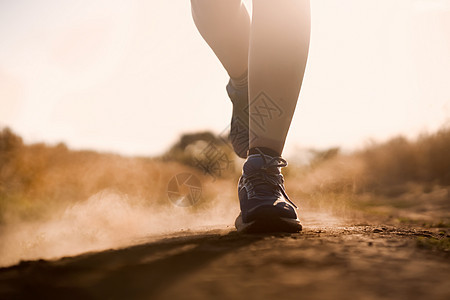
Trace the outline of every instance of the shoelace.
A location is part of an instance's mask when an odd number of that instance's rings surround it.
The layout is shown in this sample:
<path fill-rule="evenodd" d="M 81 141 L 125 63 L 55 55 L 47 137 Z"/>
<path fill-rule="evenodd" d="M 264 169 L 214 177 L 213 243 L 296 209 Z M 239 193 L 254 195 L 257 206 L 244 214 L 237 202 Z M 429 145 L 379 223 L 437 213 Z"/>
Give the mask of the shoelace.
<path fill-rule="evenodd" d="M 261 167 L 261 171 L 255 173 L 247 176 L 244 180 L 250 183 L 250 186 L 265 185 L 268 183 L 274 186 L 278 187 L 279 190 L 288 202 L 298 209 L 295 203 L 291 201 L 285 190 L 284 186 L 284 182 L 283 175 L 278 173 L 274 173 L 274 168 L 285 167 L 287 166 L 287 161 L 280 157 L 272 157 L 270 161 L 267 161 L 266 156 L 259 150 L 261 149 L 255 148 L 260 154 L 265 164 Z"/>

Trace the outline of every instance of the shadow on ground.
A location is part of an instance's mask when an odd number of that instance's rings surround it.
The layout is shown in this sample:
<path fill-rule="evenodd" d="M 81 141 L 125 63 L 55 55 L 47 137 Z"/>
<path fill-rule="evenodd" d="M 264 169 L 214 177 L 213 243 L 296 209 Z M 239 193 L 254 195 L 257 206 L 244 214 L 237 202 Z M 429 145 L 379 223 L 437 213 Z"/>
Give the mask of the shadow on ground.
<path fill-rule="evenodd" d="M 64 258 L 58 261 L 37 261 L 23 262 L 18 265 L 0 270 L 0 298 L 7 299 L 27 298 L 40 299 L 74 298 L 81 299 L 128 299 L 141 298 L 144 294 L 146 298 L 153 298 L 187 276 L 200 269 L 212 261 L 230 252 L 260 240 L 263 236 L 246 236 L 238 235 L 235 231 L 224 234 L 218 233 L 169 238 L 159 241 L 118 250 L 112 250 L 91 254 L 87 254 L 72 258 Z"/>

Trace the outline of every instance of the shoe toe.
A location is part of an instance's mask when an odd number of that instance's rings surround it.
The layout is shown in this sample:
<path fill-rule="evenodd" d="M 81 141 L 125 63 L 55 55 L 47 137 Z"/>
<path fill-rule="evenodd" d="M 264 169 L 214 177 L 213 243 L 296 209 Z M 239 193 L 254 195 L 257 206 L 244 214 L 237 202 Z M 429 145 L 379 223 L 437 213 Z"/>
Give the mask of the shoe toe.
<path fill-rule="evenodd" d="M 295 210 L 292 206 L 285 202 L 281 202 L 274 204 L 263 204 L 255 207 L 245 212 L 242 217 L 243 217 L 244 222 L 251 222 L 255 220 L 267 220 L 283 218 L 290 219 L 294 219 L 294 220 L 298 218 L 297 214 Z"/>

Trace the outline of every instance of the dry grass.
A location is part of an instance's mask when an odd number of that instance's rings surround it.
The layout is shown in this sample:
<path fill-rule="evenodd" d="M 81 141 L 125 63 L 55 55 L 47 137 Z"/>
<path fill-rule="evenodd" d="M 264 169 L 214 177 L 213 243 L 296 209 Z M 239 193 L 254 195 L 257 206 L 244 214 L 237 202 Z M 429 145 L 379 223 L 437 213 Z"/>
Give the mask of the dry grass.
<path fill-rule="evenodd" d="M 20 137 L 5 128 L 0 134 L 0 222 L 5 222 L 6 218 L 30 219 L 43 217 L 71 203 L 83 201 L 102 190 L 110 190 L 134 199 L 145 199 L 147 205 L 167 205 L 167 185 L 171 177 L 183 171 L 194 173 L 204 182 L 211 182 L 211 176 L 204 174 L 194 162 L 198 160 L 199 146 L 212 142 L 219 146 L 226 155 L 236 162 L 236 157 L 231 156 L 229 148 L 212 135 L 207 133 L 184 135 L 177 144 L 173 146 L 163 158 L 157 159 L 121 156 L 112 154 L 89 151 L 71 151 L 63 144 L 52 146 L 42 144 L 24 145 Z M 292 198 L 311 208 L 329 209 L 340 214 L 357 211 L 404 220 L 424 220 L 431 223 L 449 222 L 450 150 L 450 129 L 445 128 L 433 134 L 423 135 L 412 141 L 399 137 L 382 144 L 374 144 L 361 151 L 347 155 L 339 154 L 338 148 L 318 153 L 308 167 L 291 165 L 287 170 L 287 188 Z M 239 175 L 238 168 L 233 167 L 213 181 L 205 191 L 207 198 L 212 199 L 221 191 L 232 188 Z"/>
<path fill-rule="evenodd" d="M 0 225 L 7 218 L 30 220 L 45 217 L 74 203 L 87 200 L 90 196 L 105 190 L 126 196 L 130 199 L 139 199 L 146 205 L 168 205 L 167 190 L 167 184 L 174 175 L 183 172 L 193 173 L 203 181 L 208 181 L 205 175 L 197 169 L 172 161 L 163 162 L 157 159 L 133 157 L 124 157 L 119 155 L 89 151 L 71 151 L 63 144 L 52 146 L 42 144 L 24 145 L 21 138 L 5 128 L 0 134 Z M 204 189 L 203 194 L 207 199 L 213 197 L 214 189 Z"/>
<path fill-rule="evenodd" d="M 327 208 L 341 214 L 358 211 L 404 222 L 408 220 L 415 222 L 447 223 L 450 219 L 450 128 L 445 128 L 433 134 L 422 135 L 414 141 L 409 141 L 402 137 L 397 137 L 385 143 L 379 144 L 374 143 L 365 149 L 348 155 L 335 154 L 328 159 L 321 159 L 300 171 L 294 169 L 289 174 L 288 178 L 289 190 L 302 200 L 305 206 L 322 209 Z"/>

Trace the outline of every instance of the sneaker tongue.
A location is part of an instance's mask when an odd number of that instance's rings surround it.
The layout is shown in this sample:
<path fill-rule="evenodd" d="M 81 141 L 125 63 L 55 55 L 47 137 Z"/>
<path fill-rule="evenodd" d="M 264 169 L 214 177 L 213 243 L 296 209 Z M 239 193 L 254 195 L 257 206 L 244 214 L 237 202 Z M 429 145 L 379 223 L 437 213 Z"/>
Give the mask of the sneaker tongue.
<path fill-rule="evenodd" d="M 256 154 L 248 156 L 247 160 L 243 166 L 243 173 L 249 175 L 254 173 L 258 171 L 264 166 L 265 166 L 267 161 L 268 163 L 272 158 L 271 156 L 265 155 L 266 163 L 263 159 L 262 156 L 258 154 Z M 277 173 L 280 173 L 281 168 L 277 167 L 278 168 L 272 167 L 273 170 L 277 169 Z"/>
<path fill-rule="evenodd" d="M 263 167 L 267 167 L 271 166 L 266 164 L 273 159 L 272 157 L 265 155 L 266 161 L 258 154 L 248 156 L 247 160 L 244 164 L 243 169 L 243 175 L 248 176 L 262 172 L 261 169 Z M 254 192 L 259 196 L 266 196 L 272 199 L 277 198 L 281 196 L 280 192 L 278 188 L 274 187 L 275 184 L 265 180 L 256 178 L 255 180 L 252 180 L 252 184 L 259 187 Z M 276 176 L 281 173 L 281 168 L 276 166 L 276 161 L 273 161 L 271 168 L 264 170 L 265 174 L 272 175 Z"/>

